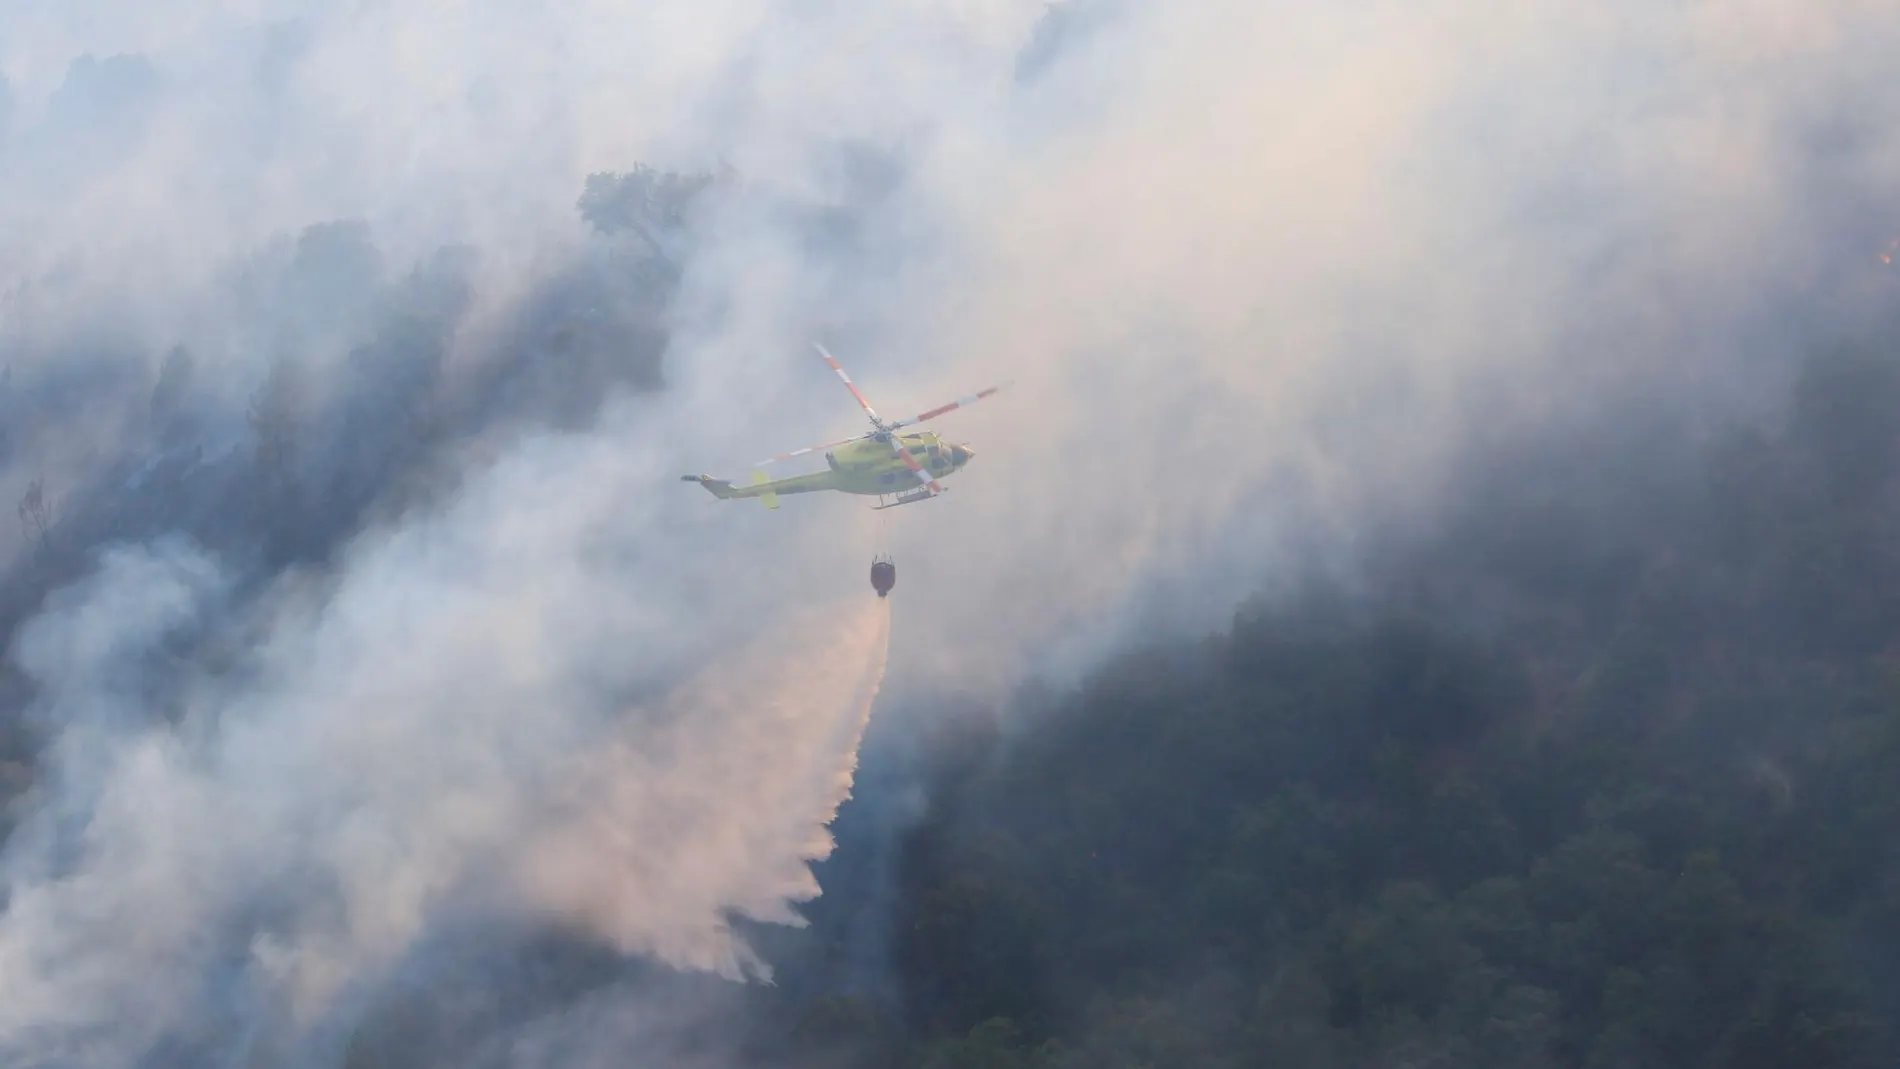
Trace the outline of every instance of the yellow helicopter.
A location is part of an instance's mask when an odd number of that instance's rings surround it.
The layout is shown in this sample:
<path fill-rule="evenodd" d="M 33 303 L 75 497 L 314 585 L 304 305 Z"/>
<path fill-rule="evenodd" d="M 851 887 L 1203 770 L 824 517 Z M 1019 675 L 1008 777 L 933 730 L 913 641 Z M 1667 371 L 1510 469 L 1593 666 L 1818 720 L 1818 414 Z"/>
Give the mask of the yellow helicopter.
<path fill-rule="evenodd" d="M 772 481 L 761 471 L 756 471 L 752 485 L 741 486 L 707 475 L 684 475 L 682 481 L 699 483 L 719 499 L 759 498 L 769 509 L 779 508 L 779 495 L 826 491 L 879 497 L 878 510 L 926 500 L 945 492 L 939 479 L 962 469 L 976 454 L 967 444 L 949 442 L 930 430 L 900 435 L 899 431 L 969 405 L 998 392 L 1004 386 L 994 386 L 903 420 L 884 422 L 841 365 L 821 344 L 813 344 L 867 414 L 874 430 L 867 433 L 782 454 L 758 463 L 757 468 L 825 449 L 829 470 Z"/>

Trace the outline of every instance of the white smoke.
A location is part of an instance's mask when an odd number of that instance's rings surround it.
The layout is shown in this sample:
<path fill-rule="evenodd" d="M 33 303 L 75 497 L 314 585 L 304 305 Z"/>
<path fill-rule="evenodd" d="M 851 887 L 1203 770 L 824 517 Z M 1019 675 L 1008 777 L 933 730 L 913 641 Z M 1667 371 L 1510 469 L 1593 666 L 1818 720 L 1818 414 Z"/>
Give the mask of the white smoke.
<path fill-rule="evenodd" d="M 746 647 L 724 655 L 631 723 L 628 731 L 586 761 L 550 830 L 538 835 L 519 861 L 518 873 L 532 901 L 572 919 L 617 948 L 731 976 L 770 977 L 770 967 L 732 937 L 723 917 L 705 910 L 707 902 L 760 922 L 803 925 L 792 905 L 820 891 L 806 863 L 828 857 L 833 843 L 824 828 L 850 790 L 858 746 L 882 681 L 890 627 L 890 602 L 867 596 L 796 616 Z M 749 799 L 744 809 L 699 804 L 706 797 Z"/>

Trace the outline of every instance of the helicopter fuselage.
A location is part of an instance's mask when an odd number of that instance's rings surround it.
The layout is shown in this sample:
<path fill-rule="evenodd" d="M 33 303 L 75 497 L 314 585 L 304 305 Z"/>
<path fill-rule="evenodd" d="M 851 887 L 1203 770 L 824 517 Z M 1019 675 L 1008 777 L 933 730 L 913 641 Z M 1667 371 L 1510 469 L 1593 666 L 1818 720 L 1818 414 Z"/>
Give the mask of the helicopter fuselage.
<path fill-rule="evenodd" d="M 895 454 L 886 441 L 871 438 L 847 444 L 825 455 L 830 474 L 836 477 L 833 488 L 842 492 L 871 496 L 887 495 L 914 488 L 918 483 L 915 474 Z M 947 442 L 933 432 L 924 431 L 896 436 L 915 460 L 932 476 L 940 479 L 954 473 L 966 465 L 973 454 L 968 448 Z"/>
<path fill-rule="evenodd" d="M 769 505 L 780 495 L 827 491 L 878 497 L 902 494 L 920 487 L 918 476 L 893 452 L 888 441 L 875 436 L 846 444 L 825 455 L 828 470 L 776 480 L 737 485 L 707 476 L 686 476 L 687 481 L 698 481 L 720 499 L 766 498 Z M 932 431 L 895 435 L 918 464 L 933 477 L 940 479 L 961 470 L 975 455 L 968 446 L 948 442 Z"/>
<path fill-rule="evenodd" d="M 827 491 L 882 498 L 894 495 L 894 503 L 877 506 L 883 508 L 929 499 L 944 491 L 939 480 L 964 468 L 975 454 L 967 445 L 949 442 L 930 430 L 902 434 L 901 429 L 960 410 L 1000 391 L 1004 386 L 993 386 L 925 411 L 913 417 L 892 422 L 880 418 L 870 402 L 840 364 L 821 344 L 813 345 L 849 391 L 872 423 L 872 433 L 796 450 L 760 462 L 750 484 L 743 487 L 709 475 L 683 475 L 682 481 L 698 483 L 719 499 L 755 498 L 771 509 L 777 509 L 779 495 Z M 828 470 L 777 480 L 769 479 L 763 467 L 821 450 L 830 449 L 825 455 Z"/>

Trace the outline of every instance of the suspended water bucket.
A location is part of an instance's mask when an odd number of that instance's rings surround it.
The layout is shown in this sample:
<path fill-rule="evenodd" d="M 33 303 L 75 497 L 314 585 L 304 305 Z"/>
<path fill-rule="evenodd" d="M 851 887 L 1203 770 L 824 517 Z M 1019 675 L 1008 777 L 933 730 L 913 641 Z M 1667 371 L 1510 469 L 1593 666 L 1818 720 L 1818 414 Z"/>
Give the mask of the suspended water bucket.
<path fill-rule="evenodd" d="M 880 598 L 886 597 L 897 581 L 894 563 L 887 557 L 881 557 L 874 560 L 870 572 L 871 583 Z"/>

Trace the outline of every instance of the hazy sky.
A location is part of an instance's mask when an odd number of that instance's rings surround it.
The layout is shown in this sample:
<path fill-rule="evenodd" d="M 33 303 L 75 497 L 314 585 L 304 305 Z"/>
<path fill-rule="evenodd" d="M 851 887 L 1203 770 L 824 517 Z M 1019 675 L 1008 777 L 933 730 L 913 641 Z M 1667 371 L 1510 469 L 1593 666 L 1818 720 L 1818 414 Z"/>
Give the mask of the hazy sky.
<path fill-rule="evenodd" d="M 634 940 L 686 964 L 723 960 L 691 934 L 722 906 L 772 913 L 825 814 L 783 811 L 794 786 L 748 791 L 775 753 L 767 725 L 726 708 L 664 747 L 614 715 L 754 636 L 796 632 L 795 609 L 861 593 L 874 548 L 899 555 L 892 686 L 1004 692 L 1029 672 L 1081 665 L 1138 627 L 1214 627 L 1244 597 L 1427 512 L 1474 427 L 1537 424 L 1631 390 L 1746 398 L 1822 311 L 1848 330 L 1892 291 L 1875 258 L 1897 232 L 1900 17 L 1877 0 L 1301 4 L 1228 0 L 1095 4 L 1022 64 L 1044 5 L 998 0 L 959 3 L 183 2 L 8 0 L 0 25 L 0 350 L 23 391 L 81 371 L 121 385 L 67 403 L 0 478 L 0 494 L 41 473 L 73 485 L 136 443 L 124 420 L 173 344 L 190 344 L 235 444 L 243 405 L 282 351 L 273 332 L 302 314 L 300 359 L 357 389 L 353 324 L 246 296 L 245 285 L 307 224 L 364 219 L 392 278 L 451 242 L 476 249 L 474 306 L 453 341 L 446 381 L 513 357 L 502 326 L 525 295 L 590 252 L 574 202 L 590 170 L 730 166 L 740 178 L 697 218 L 659 396 L 614 396 L 587 430 L 500 435 L 453 495 L 367 529 L 320 581 L 287 575 L 258 602 L 230 562 L 181 541 L 119 547 L 16 640 L 14 656 L 44 690 L 33 713 L 58 736 L 5 861 L 10 906 L 0 922 L 0 1050 L 16 1065 L 124 1065 L 164 1035 L 238 1019 L 285 1043 L 299 992 L 374 991 L 381 971 L 455 909 L 528 910 L 478 876 L 542 841 L 546 786 L 611 732 L 654 771 L 601 789 L 639 797 L 629 835 L 682 929 Z M 874 520 L 858 500 L 794 497 L 779 511 L 714 501 L 678 474 L 744 475 L 747 461 L 860 428 L 854 405 L 808 348 L 824 339 L 889 417 L 1011 378 L 1014 389 L 939 426 L 979 452 L 944 499 Z M 184 714 L 153 726 L 151 649 L 171 629 L 240 614 L 256 626 L 233 675 L 178 669 L 163 684 Z M 757 829 L 715 880 L 663 877 L 681 848 L 657 830 L 687 814 L 708 829 Z M 801 219 L 846 203 L 860 214 L 857 244 L 815 249 Z M 852 743 L 801 762 L 818 798 Z M 873 156 L 895 177 L 873 201 L 851 161 Z"/>

